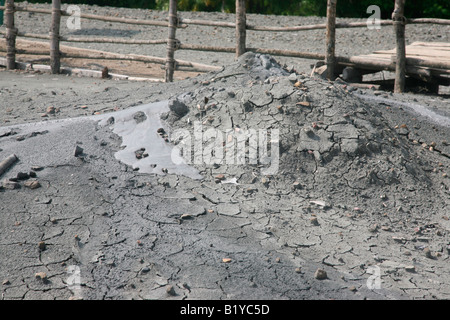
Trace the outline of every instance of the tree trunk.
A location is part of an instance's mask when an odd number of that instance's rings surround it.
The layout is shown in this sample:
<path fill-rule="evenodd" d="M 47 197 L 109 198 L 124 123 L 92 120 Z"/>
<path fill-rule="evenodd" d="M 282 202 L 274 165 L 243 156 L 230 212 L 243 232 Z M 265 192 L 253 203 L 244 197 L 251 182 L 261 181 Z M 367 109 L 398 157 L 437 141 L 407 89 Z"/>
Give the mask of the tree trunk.
<path fill-rule="evenodd" d="M 60 74 L 60 41 L 59 37 L 60 33 L 61 9 L 61 0 L 52 0 L 52 22 L 50 34 L 50 62 L 51 66 L 52 74 Z"/>
<path fill-rule="evenodd" d="M 246 52 L 246 4 L 245 0 L 236 0 L 236 58 L 242 55 Z"/>
<path fill-rule="evenodd" d="M 16 50 L 15 45 L 16 41 L 17 29 L 15 28 L 14 17 L 14 0 L 6 0 L 6 9 L 4 12 L 5 16 L 6 34 L 6 45 L 7 49 L 6 60 L 7 58 L 6 69 L 11 70 L 15 69 L 16 64 L 15 59 L 16 61 Z"/>
<path fill-rule="evenodd" d="M 404 10 L 405 0 L 395 0 L 395 7 L 392 16 L 396 38 L 396 62 L 395 81 L 394 92 L 399 93 L 404 92 L 405 88 L 405 82 L 406 60 L 405 27 L 405 23 Z"/>
<path fill-rule="evenodd" d="M 337 0 L 328 0 L 327 7 L 327 20 L 326 43 L 326 55 L 327 75 L 327 79 L 332 81 L 335 80 L 334 72 L 335 60 L 335 40 L 336 10 Z"/>
<path fill-rule="evenodd" d="M 177 13 L 177 0 L 170 0 L 169 15 L 169 33 L 167 43 L 167 50 L 166 67 L 165 82 L 173 82 L 173 78 L 175 69 L 175 58 L 174 58 L 176 47 L 176 30 L 178 22 Z"/>

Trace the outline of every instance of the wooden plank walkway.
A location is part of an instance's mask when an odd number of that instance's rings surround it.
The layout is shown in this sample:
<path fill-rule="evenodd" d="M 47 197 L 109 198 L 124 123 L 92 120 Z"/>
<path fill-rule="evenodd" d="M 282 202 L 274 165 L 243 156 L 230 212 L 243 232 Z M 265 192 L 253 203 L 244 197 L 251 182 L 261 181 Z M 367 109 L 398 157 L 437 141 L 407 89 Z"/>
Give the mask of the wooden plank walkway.
<path fill-rule="evenodd" d="M 450 86 L 450 43 L 434 42 L 414 42 L 406 47 L 406 75 L 433 85 L 437 86 L 441 85 Z M 337 57 L 337 63 L 341 66 L 341 70 L 343 70 L 344 80 L 352 80 L 359 83 L 362 79 L 362 75 L 382 71 L 395 71 L 395 65 L 396 49 L 390 50 L 381 50 L 375 51 L 371 54 L 348 57 Z"/>

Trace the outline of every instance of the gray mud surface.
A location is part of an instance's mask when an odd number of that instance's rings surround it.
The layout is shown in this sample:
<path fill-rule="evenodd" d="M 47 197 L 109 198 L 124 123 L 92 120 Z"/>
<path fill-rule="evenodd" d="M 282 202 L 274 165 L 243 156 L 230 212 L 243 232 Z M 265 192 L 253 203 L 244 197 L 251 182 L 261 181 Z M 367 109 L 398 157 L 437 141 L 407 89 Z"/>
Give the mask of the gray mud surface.
<path fill-rule="evenodd" d="M 229 61 L 222 71 L 168 84 L 152 84 L 0 71 L 0 162 L 13 153 L 20 159 L 0 178 L 0 274 L 2 299 L 226 299 L 450 299 L 450 213 L 450 110 L 447 96 L 400 95 L 356 89 L 341 82 L 328 82 L 301 72 L 291 73 L 271 57 L 248 53 L 236 61 Z M 246 144 L 248 151 L 242 158 L 220 158 L 220 150 L 227 152 L 242 132 L 258 136 L 258 145 Z M 184 150 L 184 169 L 171 165 L 169 158 L 158 158 L 165 150 Z M 187 151 L 199 134 L 204 138 L 208 132 L 210 140 L 201 140 L 201 153 Z M 318 278 L 317 269 L 326 271 L 326 279 Z M 252 149 L 258 155 L 256 161 L 250 156 Z"/>

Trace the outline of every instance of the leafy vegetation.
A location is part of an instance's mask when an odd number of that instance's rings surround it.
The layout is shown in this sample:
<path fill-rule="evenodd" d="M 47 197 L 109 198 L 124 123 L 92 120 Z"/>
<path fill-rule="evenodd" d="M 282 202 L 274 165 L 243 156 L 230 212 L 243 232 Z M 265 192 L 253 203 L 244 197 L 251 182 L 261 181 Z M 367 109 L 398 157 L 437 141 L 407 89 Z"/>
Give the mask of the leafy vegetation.
<path fill-rule="evenodd" d="M 249 13 L 272 14 L 280 15 L 325 16 L 327 0 L 247 0 L 247 10 Z M 394 0 L 389 1 L 383 0 L 338 0 L 337 13 L 338 17 L 344 17 L 365 18 L 372 14 L 365 12 L 370 5 L 378 5 L 381 10 L 381 18 L 385 19 L 389 19 L 393 10 Z M 407 0 L 405 8 L 405 15 L 410 18 L 419 17 L 441 18 L 450 19 L 450 0 Z M 96 4 L 102 6 L 110 6 L 136 8 L 167 10 L 168 6 L 169 0 L 94 0 L 90 1 L 84 0 L 70 0 L 65 2 L 75 4 Z M 235 0 L 178 0 L 178 9 L 184 11 L 213 11 L 234 12 L 235 8 Z M 52 2 L 51 0 L 30 0 L 27 2 L 36 3 Z"/>

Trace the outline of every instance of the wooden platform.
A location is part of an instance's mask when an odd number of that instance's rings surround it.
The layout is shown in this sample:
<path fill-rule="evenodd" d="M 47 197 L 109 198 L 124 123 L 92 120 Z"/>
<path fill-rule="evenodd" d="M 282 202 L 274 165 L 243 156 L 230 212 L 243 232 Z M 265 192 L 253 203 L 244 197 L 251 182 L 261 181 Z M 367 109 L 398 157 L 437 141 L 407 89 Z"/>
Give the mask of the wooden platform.
<path fill-rule="evenodd" d="M 436 86 L 443 85 L 450 86 L 450 43 L 432 42 L 415 42 L 410 45 L 406 46 L 406 75 Z M 382 71 L 395 71 L 395 60 L 396 52 L 394 48 L 393 50 L 381 50 L 373 52 L 372 54 L 349 57 L 337 57 L 337 64 L 341 67 L 339 71 L 343 73 L 345 81 L 362 79 L 362 75 Z"/>

